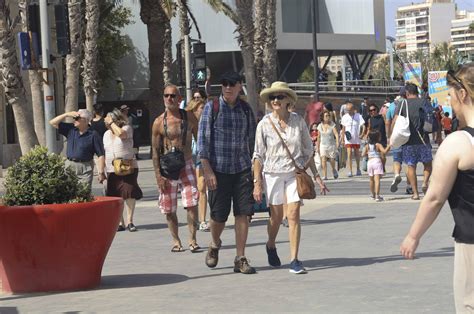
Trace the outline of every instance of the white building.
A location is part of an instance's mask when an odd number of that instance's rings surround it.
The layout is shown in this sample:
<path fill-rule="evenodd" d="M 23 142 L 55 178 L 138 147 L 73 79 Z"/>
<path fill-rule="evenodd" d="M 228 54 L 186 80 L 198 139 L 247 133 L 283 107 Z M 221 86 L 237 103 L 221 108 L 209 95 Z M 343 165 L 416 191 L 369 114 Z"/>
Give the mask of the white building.
<path fill-rule="evenodd" d="M 470 25 L 474 23 L 474 12 L 459 11 L 457 15 L 457 19 L 452 20 L 451 33 L 451 42 L 452 46 L 456 48 L 461 55 L 461 56 L 465 56 L 466 60 L 474 61 L 474 30 L 470 30 Z"/>
<path fill-rule="evenodd" d="M 399 52 L 414 52 L 420 49 L 432 49 L 434 45 L 444 42 L 451 42 L 451 31 L 450 29 L 451 21 L 455 19 L 456 13 L 455 3 L 451 0 L 426 0 L 425 2 L 401 7 L 397 8 L 396 21 L 396 46 Z"/>

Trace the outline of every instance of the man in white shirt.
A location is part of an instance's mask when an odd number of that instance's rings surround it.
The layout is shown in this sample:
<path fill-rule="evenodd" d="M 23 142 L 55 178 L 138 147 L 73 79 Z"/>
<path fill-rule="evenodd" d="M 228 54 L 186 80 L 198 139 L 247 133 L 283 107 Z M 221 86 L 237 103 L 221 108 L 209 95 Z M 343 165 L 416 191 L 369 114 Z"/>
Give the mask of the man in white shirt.
<path fill-rule="evenodd" d="M 365 134 L 365 121 L 359 113 L 355 112 L 354 107 L 352 102 L 347 102 L 346 107 L 348 113 L 343 116 L 341 120 L 342 130 L 342 142 L 347 150 L 347 161 L 349 169 L 348 177 L 352 177 L 352 153 L 354 154 L 356 162 L 357 171 L 356 176 L 361 176 L 360 165 L 360 147 L 361 143 L 360 134 Z"/>

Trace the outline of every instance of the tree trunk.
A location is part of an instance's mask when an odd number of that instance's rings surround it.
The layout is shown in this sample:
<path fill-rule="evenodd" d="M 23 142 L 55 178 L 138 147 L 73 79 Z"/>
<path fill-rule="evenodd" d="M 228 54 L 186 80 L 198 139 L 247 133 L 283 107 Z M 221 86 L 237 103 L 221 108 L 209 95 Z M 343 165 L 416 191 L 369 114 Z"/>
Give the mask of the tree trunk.
<path fill-rule="evenodd" d="M 71 52 L 72 53 L 66 56 L 66 71 L 65 94 L 65 112 L 77 111 L 78 107 L 79 81 L 79 74 L 81 50 L 82 24 L 81 4 L 82 0 L 68 0 L 69 14 L 69 21 Z"/>
<path fill-rule="evenodd" d="M 84 91 L 86 96 L 86 108 L 92 112 L 93 108 L 94 100 L 97 94 L 97 57 L 98 53 L 97 48 L 99 21 L 99 0 L 85 0 L 86 10 L 86 36 L 84 46 L 84 53 L 83 70 L 82 74 L 83 78 Z"/>
<path fill-rule="evenodd" d="M 22 78 L 19 71 L 20 67 L 18 62 L 15 37 L 10 26 L 9 10 L 4 1 L 0 1 L 0 51 L 2 82 L 5 94 L 8 104 L 12 106 L 13 111 L 18 133 L 19 141 L 22 154 L 26 154 L 36 145 L 38 145 L 38 140 L 34 129 L 30 126 L 34 125 L 31 108 L 28 105 Z"/>
<path fill-rule="evenodd" d="M 185 5 L 182 0 L 177 0 L 179 15 L 179 22 L 181 45 L 181 50 L 179 53 L 181 54 L 182 66 L 185 67 L 185 50 L 184 39 L 185 35 L 189 35 L 189 24 L 188 13 Z M 184 77 L 182 81 L 186 82 L 186 77 Z M 186 99 L 186 89 L 185 91 L 185 95 L 183 95 Z M 182 72 L 186 75 L 186 71 Z M 186 101 L 190 101 L 187 98 Z"/>
<path fill-rule="evenodd" d="M 263 84 L 263 63 L 264 49 L 266 33 L 266 28 L 267 18 L 266 13 L 267 9 L 267 0 L 255 0 L 255 27 L 254 46 L 253 44 L 254 52 L 254 58 L 256 78 L 257 78 L 258 90 L 260 90 L 262 86 L 267 88 L 267 85 Z"/>
<path fill-rule="evenodd" d="M 240 20 L 240 24 L 238 28 L 239 38 L 244 65 L 247 93 L 247 101 L 255 112 L 258 108 L 259 98 L 257 90 L 257 83 L 254 64 L 254 53 L 253 44 L 254 36 L 253 13 L 253 0 L 236 0 L 237 10 L 237 14 Z"/>
<path fill-rule="evenodd" d="M 169 20 L 159 2 L 154 0 L 140 0 L 141 5 L 140 14 L 143 23 L 147 25 L 147 31 L 149 46 L 148 55 L 150 71 L 149 94 L 148 108 L 150 115 L 150 128 L 156 117 L 158 117 L 164 110 L 163 96 L 164 84 L 163 74 L 164 58 L 163 39 L 165 35 L 165 23 Z"/>
<path fill-rule="evenodd" d="M 263 52 L 263 65 L 262 82 L 263 86 L 268 87 L 272 84 L 271 83 L 277 80 L 277 67 L 278 63 L 277 56 L 277 50 L 276 43 L 277 45 L 276 28 L 275 29 L 276 21 L 276 0 L 266 0 L 266 12 L 264 15 L 267 19 L 265 35 L 264 47 Z"/>
<path fill-rule="evenodd" d="M 163 72 L 164 85 L 165 84 L 170 84 L 172 80 L 171 76 L 172 58 L 173 60 L 172 53 L 172 30 L 170 21 L 168 20 L 165 24 L 165 33 L 163 41 L 164 41 L 163 47 L 164 49 Z"/>
<path fill-rule="evenodd" d="M 33 109 L 34 128 L 40 145 L 46 146 L 45 125 L 45 121 L 43 101 L 42 86 L 42 80 L 41 76 L 39 72 L 35 70 L 28 70 L 28 78 L 30 89 L 31 95 L 31 99 L 27 98 L 28 103 L 28 107 Z M 28 0 L 20 0 L 18 4 L 20 11 L 22 26 L 22 32 L 28 32 L 27 24 L 28 22 L 26 18 L 28 14 L 28 6 L 31 2 Z M 36 62 L 40 62 L 37 59 Z"/>

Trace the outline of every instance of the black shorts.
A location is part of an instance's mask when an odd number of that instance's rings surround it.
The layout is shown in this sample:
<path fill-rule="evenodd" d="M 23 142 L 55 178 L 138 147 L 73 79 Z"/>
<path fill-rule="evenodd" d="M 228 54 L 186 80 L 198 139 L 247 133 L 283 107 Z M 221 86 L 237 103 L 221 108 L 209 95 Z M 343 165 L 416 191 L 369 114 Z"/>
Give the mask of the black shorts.
<path fill-rule="evenodd" d="M 217 189 L 208 192 L 208 200 L 210 208 L 210 215 L 213 221 L 222 223 L 226 222 L 229 215 L 232 202 L 234 216 L 244 215 L 249 216 L 254 214 L 253 183 L 253 177 L 250 169 L 234 174 L 228 174 L 215 172 L 217 183 Z"/>

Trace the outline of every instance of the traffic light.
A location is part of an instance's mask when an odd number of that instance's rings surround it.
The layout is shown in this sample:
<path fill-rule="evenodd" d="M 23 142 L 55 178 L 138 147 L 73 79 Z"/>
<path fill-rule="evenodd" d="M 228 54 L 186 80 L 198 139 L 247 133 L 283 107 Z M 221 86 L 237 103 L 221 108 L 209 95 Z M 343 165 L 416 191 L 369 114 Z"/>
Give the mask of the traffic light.
<path fill-rule="evenodd" d="M 205 83 L 207 78 L 206 63 L 206 44 L 204 43 L 194 43 L 193 46 L 193 77 L 195 82 L 200 83 Z"/>
<path fill-rule="evenodd" d="M 176 59 L 178 82 L 180 85 L 184 85 L 186 76 L 185 71 L 185 64 L 184 59 L 182 55 L 182 47 L 183 43 L 184 42 L 180 41 L 176 44 Z"/>
<path fill-rule="evenodd" d="M 69 17 L 67 4 L 59 4 L 54 6 L 56 27 L 56 38 L 58 54 L 64 56 L 71 53 L 70 40 Z"/>

